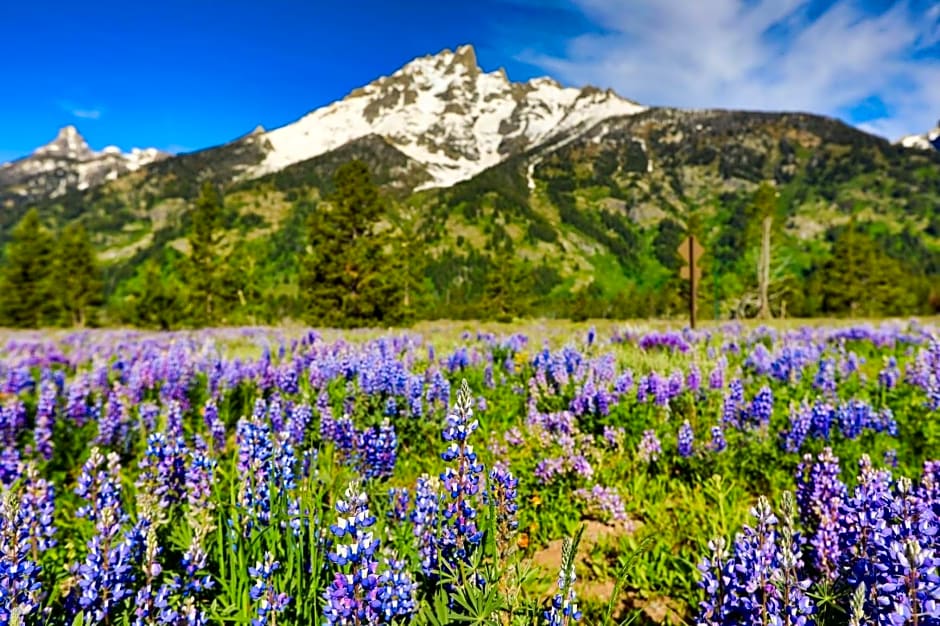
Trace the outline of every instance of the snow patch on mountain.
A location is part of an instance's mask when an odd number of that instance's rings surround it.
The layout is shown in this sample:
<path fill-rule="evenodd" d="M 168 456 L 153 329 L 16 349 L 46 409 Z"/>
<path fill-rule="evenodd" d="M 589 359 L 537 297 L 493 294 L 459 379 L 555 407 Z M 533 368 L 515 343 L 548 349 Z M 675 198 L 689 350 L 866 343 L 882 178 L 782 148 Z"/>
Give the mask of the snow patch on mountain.
<path fill-rule="evenodd" d="M 940 150 L 940 122 L 938 122 L 938 126 L 932 130 L 924 134 L 904 136 L 897 143 L 905 147 L 926 150 Z"/>
<path fill-rule="evenodd" d="M 425 166 L 434 179 L 424 187 L 446 187 L 468 178 L 514 154 L 562 134 L 584 129 L 608 117 L 635 114 L 646 109 L 609 91 L 563 87 L 550 78 L 537 78 L 524 83 L 511 83 L 503 70 L 484 72 L 478 67 L 472 46 L 462 46 L 454 52 L 447 51 L 413 60 L 392 74 L 354 91 L 342 100 L 313 111 L 296 122 L 265 133 L 271 148 L 263 162 L 247 175 L 258 176 L 325 153 L 371 133 L 382 136 L 409 157 Z"/>

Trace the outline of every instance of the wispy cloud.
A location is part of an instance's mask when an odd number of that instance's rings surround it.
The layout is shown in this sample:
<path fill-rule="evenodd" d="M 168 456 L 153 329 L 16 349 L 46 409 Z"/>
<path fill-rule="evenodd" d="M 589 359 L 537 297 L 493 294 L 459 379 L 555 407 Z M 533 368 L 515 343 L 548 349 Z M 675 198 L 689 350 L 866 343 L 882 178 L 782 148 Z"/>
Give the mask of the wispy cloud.
<path fill-rule="evenodd" d="M 58 104 L 60 108 L 74 117 L 81 119 L 92 120 L 97 120 L 101 118 L 103 111 L 98 107 L 89 107 L 78 105 L 70 101 L 60 101 Z"/>
<path fill-rule="evenodd" d="M 700 2 L 677 0 L 571 0 L 601 31 L 568 40 L 563 55 L 549 55 L 533 49 L 521 53 L 518 59 L 538 66 L 570 83 L 612 86 L 621 94 L 645 104 L 698 108 L 720 107 L 771 110 L 799 110 L 839 116 L 868 130 L 891 138 L 932 128 L 940 111 L 940 6 L 912 0 L 902 0 L 881 11 L 855 0 L 835 0 L 824 5 L 806 0 L 712 0 Z M 877 102 L 878 106 L 861 106 L 867 102 Z"/>
<path fill-rule="evenodd" d="M 70 112 L 76 117 L 84 119 L 91 119 L 95 120 L 99 119 L 101 115 L 101 111 L 96 109 L 75 109 Z"/>

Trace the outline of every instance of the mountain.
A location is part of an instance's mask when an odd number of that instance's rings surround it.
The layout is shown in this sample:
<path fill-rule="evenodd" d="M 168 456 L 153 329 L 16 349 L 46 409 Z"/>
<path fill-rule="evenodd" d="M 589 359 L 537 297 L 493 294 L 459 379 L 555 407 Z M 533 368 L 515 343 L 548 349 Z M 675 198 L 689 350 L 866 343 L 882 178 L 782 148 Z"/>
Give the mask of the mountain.
<path fill-rule="evenodd" d="M 900 145 L 911 148 L 916 148 L 926 150 L 940 150 L 940 122 L 938 122 L 937 127 L 926 133 L 918 135 L 911 135 L 901 138 L 898 142 Z"/>
<path fill-rule="evenodd" d="M 117 178 L 122 175 L 169 156 L 153 148 L 143 149 L 134 148 L 128 153 L 122 153 L 118 147 L 110 146 L 98 152 L 92 150 L 74 126 L 69 125 L 61 129 L 53 141 L 35 150 L 32 155 L 0 165 L 0 207 L 41 202 L 60 197 L 73 190 L 82 191 Z"/>
<path fill-rule="evenodd" d="M 421 187 L 446 187 L 467 179 L 517 153 L 561 135 L 580 130 L 608 117 L 638 113 L 645 108 L 608 91 L 566 88 L 548 77 L 513 84 L 502 70 L 486 73 L 479 69 L 472 46 L 467 46 L 414 60 L 393 73 L 349 94 L 342 100 L 308 114 L 296 122 L 269 132 L 263 137 L 271 146 L 263 161 L 251 172 L 255 175 L 275 171 L 330 151 L 358 138 L 378 134 L 408 157 L 423 166 L 432 178 Z"/>
<path fill-rule="evenodd" d="M 161 263 L 167 276 L 179 276 L 175 261 L 188 253 L 189 213 L 202 182 L 212 180 L 226 195 L 225 244 L 239 254 L 241 278 L 255 282 L 242 293 L 229 321 L 273 321 L 296 316 L 298 262 L 305 250 L 305 223 L 332 189 L 335 170 L 354 159 L 366 162 L 389 205 L 385 224 L 407 241 L 410 264 L 421 269 L 420 316 L 466 317 L 485 314 L 486 285 L 506 269 L 517 273 L 518 310 L 543 315 L 667 315 L 684 310 L 676 247 L 691 226 L 705 245 L 706 281 L 699 288 L 705 309 L 746 314 L 753 294 L 761 214 L 773 216 L 773 306 L 794 314 L 830 314 L 847 312 L 826 289 L 838 281 L 841 262 L 884 278 L 885 297 L 851 305 L 868 314 L 925 312 L 940 295 L 940 152 L 891 143 L 830 118 L 805 113 L 675 109 L 641 106 L 606 89 L 563 87 L 548 77 L 512 83 L 503 72 L 480 70 L 471 46 L 420 58 L 279 129 L 257 129 L 221 146 L 165 158 L 79 184 L 36 189 L 31 201 L 53 227 L 80 219 L 93 236 L 105 267 L 112 314 L 122 321 L 145 260 Z M 0 243 L 26 207 L 0 172 L 0 197 L 15 198 L 0 215 Z M 71 138 L 52 154 L 81 154 L 83 142 Z M 851 262 L 841 258 L 847 236 L 861 255 Z M 887 284 L 906 286 L 905 294 L 891 292 Z"/>

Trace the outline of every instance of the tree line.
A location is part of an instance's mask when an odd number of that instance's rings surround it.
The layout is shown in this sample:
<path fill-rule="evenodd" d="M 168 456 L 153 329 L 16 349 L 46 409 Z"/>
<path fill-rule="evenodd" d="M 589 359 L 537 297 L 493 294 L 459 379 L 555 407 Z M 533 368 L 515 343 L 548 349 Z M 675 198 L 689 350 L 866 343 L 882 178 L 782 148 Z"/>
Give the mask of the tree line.
<path fill-rule="evenodd" d="M 401 325 L 417 318 L 454 317 L 505 320 L 533 314 L 579 319 L 664 316 L 684 312 L 686 282 L 674 277 L 659 285 L 629 286 L 612 296 L 594 281 L 560 298 L 552 293 L 562 280 L 556 268 L 519 259 L 507 234 L 483 251 L 446 250 L 431 258 L 416 224 L 393 212 L 362 162 L 354 160 L 335 171 L 332 192 L 308 210 L 292 236 L 281 231 L 271 238 L 281 257 L 288 257 L 288 270 L 263 266 L 252 243 L 232 236 L 230 209 L 216 185 L 205 181 L 187 216 L 183 251 L 157 246 L 159 254 L 138 264 L 132 277 L 106 300 L 103 276 L 89 234 L 78 221 L 54 231 L 44 226 L 37 210 L 30 210 L 14 228 L 0 267 L 0 324 L 10 327 L 81 326 L 122 323 L 155 328 L 198 327 L 250 322 L 277 323 L 265 311 L 288 311 L 286 316 L 317 326 L 346 327 Z M 770 306 L 776 311 L 798 316 L 907 314 L 925 312 L 924 300 L 931 296 L 930 268 L 913 269 L 860 223 L 854 220 L 829 230 L 829 251 L 786 271 L 773 271 Z M 703 318 L 709 317 L 711 300 L 731 300 L 756 289 L 755 261 L 760 223 L 781 213 L 774 190 L 762 184 L 747 205 L 731 207 L 705 258 L 700 307 Z M 677 244 L 687 233 L 705 230 L 694 218 L 684 225 L 666 218 L 658 226 L 651 248 L 657 262 L 670 276 L 678 272 Z M 278 275 L 278 289 L 262 289 L 261 279 L 269 274 L 294 273 L 295 281 Z M 774 252 L 773 267 L 795 264 L 785 253 Z M 720 311 L 723 316 L 748 313 L 740 306 Z M 784 236 L 775 219 L 774 241 Z"/>

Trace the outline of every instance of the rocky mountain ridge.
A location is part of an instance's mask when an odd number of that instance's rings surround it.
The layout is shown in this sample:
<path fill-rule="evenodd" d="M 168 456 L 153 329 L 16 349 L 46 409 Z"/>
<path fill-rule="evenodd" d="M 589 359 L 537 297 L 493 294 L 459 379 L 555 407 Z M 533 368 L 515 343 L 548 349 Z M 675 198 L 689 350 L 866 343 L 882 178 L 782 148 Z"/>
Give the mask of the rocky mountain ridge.
<path fill-rule="evenodd" d="M 154 148 L 141 149 L 135 148 L 126 154 L 114 146 L 109 146 L 100 151 L 93 151 L 75 127 L 70 125 L 62 128 L 51 142 L 38 148 L 30 155 L 14 161 L 0 165 L 0 206 L 27 203 L 42 202 L 61 197 L 71 190 L 83 191 L 92 188 L 170 156 Z"/>

